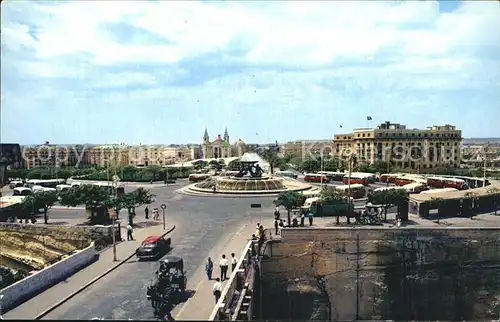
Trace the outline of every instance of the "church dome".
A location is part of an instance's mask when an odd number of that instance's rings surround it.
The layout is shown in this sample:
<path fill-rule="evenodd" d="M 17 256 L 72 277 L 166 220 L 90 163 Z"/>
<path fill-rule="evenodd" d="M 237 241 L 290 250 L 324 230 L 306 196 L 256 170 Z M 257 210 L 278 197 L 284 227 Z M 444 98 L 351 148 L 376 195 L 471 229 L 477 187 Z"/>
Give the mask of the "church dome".
<path fill-rule="evenodd" d="M 246 146 L 246 145 L 240 138 L 235 144 L 235 146 Z"/>

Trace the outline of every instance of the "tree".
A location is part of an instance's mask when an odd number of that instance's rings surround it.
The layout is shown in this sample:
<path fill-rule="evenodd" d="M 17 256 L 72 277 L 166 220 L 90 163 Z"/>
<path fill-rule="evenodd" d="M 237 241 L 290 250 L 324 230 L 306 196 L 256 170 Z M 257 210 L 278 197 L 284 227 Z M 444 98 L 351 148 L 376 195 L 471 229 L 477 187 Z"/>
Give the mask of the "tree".
<path fill-rule="evenodd" d="M 74 186 L 60 193 L 60 204 L 69 207 L 74 207 L 84 204 L 91 214 L 91 223 L 101 223 L 109 221 L 108 209 L 113 208 L 117 206 L 117 199 L 110 195 L 107 187 L 92 185 L 81 185 L 77 186 Z"/>
<path fill-rule="evenodd" d="M 279 205 L 283 205 L 287 211 L 287 219 L 289 227 L 291 225 L 291 221 L 290 212 L 295 208 L 296 208 L 299 201 L 301 197 L 301 193 L 294 191 L 286 191 L 279 194 L 277 199 L 279 204 Z"/>
<path fill-rule="evenodd" d="M 265 149 L 262 153 L 262 158 L 268 162 L 270 166 L 270 170 L 271 174 L 274 174 L 274 170 L 276 166 L 279 166 L 280 160 L 277 149 L 273 148 L 267 148 L 269 149 Z"/>
<path fill-rule="evenodd" d="M 208 162 L 202 160 L 198 160 L 192 163 L 192 164 L 195 170 L 200 170 L 204 168 L 208 165 Z"/>
<path fill-rule="evenodd" d="M 340 191 L 339 190 L 332 187 L 327 187 L 321 190 L 320 197 L 322 203 L 327 204 L 335 204 L 342 203 L 344 200 L 346 196 Z"/>
<path fill-rule="evenodd" d="M 339 169 L 339 160 L 335 158 L 329 158 L 324 160 L 323 167 L 324 171 L 335 171 Z"/>
<path fill-rule="evenodd" d="M 148 172 L 152 174 L 152 181 L 155 181 L 157 177 L 157 173 L 158 175 L 162 168 L 162 167 L 158 165 L 149 165 L 146 169 Z"/>
<path fill-rule="evenodd" d="M 130 225 L 133 225 L 133 213 L 134 215 L 133 209 L 140 206 L 150 204 L 154 201 L 154 195 L 148 190 L 143 188 L 139 188 L 131 192 L 124 194 L 117 199 L 115 206 L 120 209 L 127 209 L 129 218 L 128 219 Z"/>
<path fill-rule="evenodd" d="M 319 171 L 321 167 L 321 163 L 319 159 L 313 158 L 308 158 L 302 162 L 299 167 L 301 171 L 306 172 L 315 172 Z"/>
<path fill-rule="evenodd" d="M 398 206 L 403 202 L 407 200 L 407 192 L 402 189 L 389 189 L 391 190 L 374 191 L 368 195 L 368 201 L 375 205 L 384 205 L 384 220 L 387 220 L 387 209 L 391 206 Z M 399 213 L 399 207 L 398 208 L 398 215 Z"/>
<path fill-rule="evenodd" d="M 43 209 L 44 215 L 44 223 L 48 225 L 48 216 L 47 214 L 51 207 L 58 201 L 58 197 L 55 191 L 41 191 L 37 192 L 32 196 L 34 199 L 35 210 L 42 209 Z"/>

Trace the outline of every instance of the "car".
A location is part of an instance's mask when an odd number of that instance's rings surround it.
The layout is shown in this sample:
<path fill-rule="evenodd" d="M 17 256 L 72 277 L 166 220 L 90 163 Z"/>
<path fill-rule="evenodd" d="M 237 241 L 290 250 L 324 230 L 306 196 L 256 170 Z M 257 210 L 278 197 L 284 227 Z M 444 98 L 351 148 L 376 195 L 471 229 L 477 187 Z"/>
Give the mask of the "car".
<path fill-rule="evenodd" d="M 155 259 L 159 258 L 168 252 L 171 248 L 171 239 L 169 238 L 166 239 L 160 236 L 149 236 L 143 241 L 140 247 L 136 250 L 136 254 L 137 258 L 142 259 Z"/>

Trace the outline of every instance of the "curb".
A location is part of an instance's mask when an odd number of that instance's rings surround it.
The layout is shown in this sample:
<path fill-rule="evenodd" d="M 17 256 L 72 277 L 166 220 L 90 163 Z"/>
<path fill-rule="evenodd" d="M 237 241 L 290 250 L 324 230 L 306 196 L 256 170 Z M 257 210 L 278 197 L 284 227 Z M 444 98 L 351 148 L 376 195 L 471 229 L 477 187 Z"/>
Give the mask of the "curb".
<path fill-rule="evenodd" d="M 57 303 L 44 311 L 40 314 L 33 318 L 35 320 L 39 320 L 68 301 L 72 298 L 88 288 L 89 287 L 122 265 L 126 262 L 136 254 L 134 251 L 133 253 L 123 260 L 116 265 L 112 267 L 102 274 L 98 276 L 85 285 Z M 174 226 L 169 230 L 160 236 L 163 237 L 172 232 L 176 227 Z"/>

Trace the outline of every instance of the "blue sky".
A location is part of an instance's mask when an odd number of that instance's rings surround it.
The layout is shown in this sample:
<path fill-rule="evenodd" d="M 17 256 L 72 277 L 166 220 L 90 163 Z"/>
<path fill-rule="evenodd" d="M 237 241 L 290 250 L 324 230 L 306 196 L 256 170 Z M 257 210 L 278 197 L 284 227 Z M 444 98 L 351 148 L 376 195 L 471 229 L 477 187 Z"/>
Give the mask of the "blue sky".
<path fill-rule="evenodd" d="M 322 2 L 307 1 L 269 2 L 121 1 L 28 2 L 2 1 L 1 128 L 1 142 L 42 143 L 99 143 L 160 144 L 200 142 L 206 126 L 212 139 L 227 126 L 232 141 L 240 138 L 247 142 L 269 142 L 302 139 L 328 139 L 337 133 L 359 127 L 374 126 L 386 120 L 407 124 L 410 128 L 449 123 L 462 129 L 465 137 L 500 137 L 500 2 L 409 1 L 388 3 L 380 1 Z M 371 124 L 365 120 L 368 115 L 373 117 Z"/>

